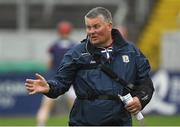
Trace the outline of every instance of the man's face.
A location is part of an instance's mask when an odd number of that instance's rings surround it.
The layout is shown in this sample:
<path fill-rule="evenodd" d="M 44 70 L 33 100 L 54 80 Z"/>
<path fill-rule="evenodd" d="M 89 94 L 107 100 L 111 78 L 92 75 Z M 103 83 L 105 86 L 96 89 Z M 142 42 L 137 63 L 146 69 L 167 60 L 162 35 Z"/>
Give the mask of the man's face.
<path fill-rule="evenodd" d="M 111 36 L 112 25 L 111 23 L 107 23 L 104 19 L 104 17 L 100 15 L 95 18 L 87 18 L 86 16 L 85 21 L 86 27 L 86 31 L 92 44 L 102 47 L 104 47 L 108 45 L 110 44 L 108 43 L 112 43 Z"/>

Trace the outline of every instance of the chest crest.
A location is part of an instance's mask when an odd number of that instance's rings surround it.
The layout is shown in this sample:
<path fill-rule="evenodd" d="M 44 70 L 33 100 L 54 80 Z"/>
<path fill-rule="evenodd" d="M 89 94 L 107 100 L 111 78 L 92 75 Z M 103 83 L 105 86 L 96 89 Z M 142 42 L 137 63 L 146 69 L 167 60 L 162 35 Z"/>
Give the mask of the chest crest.
<path fill-rule="evenodd" d="M 129 63 L 130 62 L 129 57 L 128 55 L 122 55 L 122 59 L 124 63 Z"/>

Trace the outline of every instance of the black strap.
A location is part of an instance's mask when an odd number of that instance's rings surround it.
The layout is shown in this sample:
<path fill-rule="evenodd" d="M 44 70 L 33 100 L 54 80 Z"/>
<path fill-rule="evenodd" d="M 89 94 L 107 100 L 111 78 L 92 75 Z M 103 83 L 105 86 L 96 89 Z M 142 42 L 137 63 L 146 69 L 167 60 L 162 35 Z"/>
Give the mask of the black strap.
<path fill-rule="evenodd" d="M 98 65 L 97 63 L 92 63 L 94 64 L 78 64 L 80 70 L 84 70 L 95 69 L 99 66 Z"/>
<path fill-rule="evenodd" d="M 111 69 L 104 64 L 106 60 L 107 62 L 108 60 L 106 58 L 98 54 L 94 54 L 92 55 L 94 59 L 100 68 L 104 73 L 115 81 L 119 84 L 123 86 L 125 90 L 124 89 L 125 94 L 127 91 L 128 93 L 132 91 L 134 89 L 134 85 L 133 84 L 126 81 L 120 77 Z"/>
<path fill-rule="evenodd" d="M 102 71 L 108 76 L 118 83 L 119 84 L 123 86 L 125 90 L 125 92 L 127 91 L 128 93 L 132 91 L 134 89 L 134 85 L 133 84 L 126 81 L 120 77 L 113 71 L 111 70 L 113 69 L 111 69 L 105 65 L 103 64 L 93 63 L 95 64 L 82 64 L 80 65 L 79 63 L 79 66 L 81 70 L 84 69 L 95 69 L 99 67 L 101 70 Z"/>
<path fill-rule="evenodd" d="M 121 78 L 113 71 L 111 71 L 113 70 L 103 64 L 100 64 L 99 66 L 103 72 L 115 81 L 119 84 L 122 85 L 127 92 L 131 92 L 134 88 L 134 85 L 133 84 L 128 82 Z"/>

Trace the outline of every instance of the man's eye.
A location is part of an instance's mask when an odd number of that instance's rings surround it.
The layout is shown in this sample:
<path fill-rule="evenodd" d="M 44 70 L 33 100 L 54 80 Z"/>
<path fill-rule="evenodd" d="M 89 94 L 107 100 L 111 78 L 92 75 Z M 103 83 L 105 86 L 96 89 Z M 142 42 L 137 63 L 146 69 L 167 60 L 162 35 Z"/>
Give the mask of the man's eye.
<path fill-rule="evenodd" d="M 96 29 L 100 28 L 100 25 L 95 25 L 94 28 Z"/>
<path fill-rule="evenodd" d="M 92 28 L 89 26 L 87 26 L 86 29 L 90 30 Z"/>

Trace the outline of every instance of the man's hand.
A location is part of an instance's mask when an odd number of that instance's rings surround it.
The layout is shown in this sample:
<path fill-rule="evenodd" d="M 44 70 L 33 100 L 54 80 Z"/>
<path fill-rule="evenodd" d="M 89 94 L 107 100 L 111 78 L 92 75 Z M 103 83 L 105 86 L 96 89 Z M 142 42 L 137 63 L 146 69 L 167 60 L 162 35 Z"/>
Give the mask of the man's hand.
<path fill-rule="evenodd" d="M 128 111 L 133 114 L 137 114 L 142 108 L 142 106 L 138 97 L 133 97 L 133 101 L 131 102 L 125 107 L 127 111 Z"/>
<path fill-rule="evenodd" d="M 39 74 L 36 73 L 36 79 L 26 79 L 25 85 L 27 90 L 29 91 L 29 94 L 42 93 L 48 93 L 50 89 L 49 85 L 45 79 L 44 77 Z"/>

